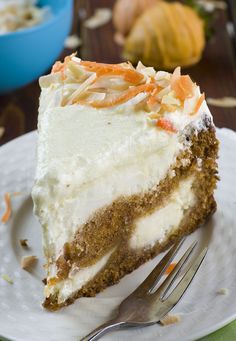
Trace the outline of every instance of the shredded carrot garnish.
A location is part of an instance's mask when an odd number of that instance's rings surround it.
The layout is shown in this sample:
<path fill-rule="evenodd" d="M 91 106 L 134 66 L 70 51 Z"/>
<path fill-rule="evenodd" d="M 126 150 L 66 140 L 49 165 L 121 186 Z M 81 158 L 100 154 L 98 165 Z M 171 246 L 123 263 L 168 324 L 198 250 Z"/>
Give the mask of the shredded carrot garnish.
<path fill-rule="evenodd" d="M 52 68 L 52 73 L 63 71 L 64 71 L 65 66 L 64 63 L 60 62 L 61 61 L 56 61 Z"/>
<path fill-rule="evenodd" d="M 156 123 L 157 127 L 158 127 L 162 129 L 170 132 L 175 133 L 177 132 L 177 130 L 169 120 L 163 118 L 159 119 Z"/>
<path fill-rule="evenodd" d="M 161 103 L 160 102 L 157 97 L 157 95 L 161 90 L 162 88 L 160 86 L 156 86 L 156 87 L 152 92 L 147 102 L 148 107 L 151 111 L 153 107 L 154 108 L 157 103 Z"/>
<path fill-rule="evenodd" d="M 195 107 L 193 111 L 190 115 L 193 115 L 197 113 L 200 108 L 202 104 L 205 99 L 205 94 L 203 93 L 198 99 L 196 103 Z"/>
<path fill-rule="evenodd" d="M 12 210 L 11 206 L 11 202 L 10 195 L 9 193 L 5 193 L 4 197 L 6 208 L 5 212 L 2 217 L 1 219 L 2 223 L 7 223 L 11 215 Z"/>
<path fill-rule="evenodd" d="M 92 72 L 96 72 L 97 76 L 97 77 L 106 76 L 123 76 L 126 81 L 133 84 L 137 84 L 141 82 L 143 80 L 144 76 L 140 73 L 135 70 L 131 69 L 128 69 L 116 64 L 109 64 L 99 63 L 86 61 L 82 61 L 81 60 L 80 65 L 84 66 L 87 70 Z"/>
<path fill-rule="evenodd" d="M 87 68 L 95 69 L 99 67 L 113 67 L 111 68 L 121 67 L 121 65 L 117 64 L 101 63 L 94 62 L 90 61 L 80 61 L 80 65 L 81 65 Z"/>
<path fill-rule="evenodd" d="M 62 80 L 65 80 L 66 78 L 65 73 L 65 69 L 69 61 L 71 61 L 72 57 L 76 54 L 71 55 L 73 56 L 67 56 L 64 58 L 64 62 L 56 61 L 52 68 L 51 72 L 53 73 L 60 72 L 61 72 L 61 76 Z"/>
<path fill-rule="evenodd" d="M 165 272 L 166 275 L 170 274 L 175 267 L 176 265 L 176 263 L 171 263 L 167 268 Z"/>
<path fill-rule="evenodd" d="M 60 72 L 61 74 L 61 79 L 64 80 L 65 80 L 66 76 L 65 78 L 65 63 L 63 63 L 59 61 L 57 61 L 53 66 L 51 72 L 53 73 Z"/>
<path fill-rule="evenodd" d="M 89 104 L 92 106 L 96 108 L 101 108 L 110 107 L 116 105 L 121 104 L 129 100 L 137 95 L 142 92 L 152 92 L 155 87 L 155 85 L 153 84 L 146 84 L 138 86 L 129 89 L 120 95 L 114 98 L 114 97 L 109 99 L 105 99 L 101 101 L 95 101 Z"/>
<path fill-rule="evenodd" d="M 185 99 L 193 96 L 193 83 L 191 79 L 188 75 L 184 75 L 184 76 L 175 77 L 171 79 L 171 89 L 175 91 L 176 95 L 180 100 L 184 101 Z"/>

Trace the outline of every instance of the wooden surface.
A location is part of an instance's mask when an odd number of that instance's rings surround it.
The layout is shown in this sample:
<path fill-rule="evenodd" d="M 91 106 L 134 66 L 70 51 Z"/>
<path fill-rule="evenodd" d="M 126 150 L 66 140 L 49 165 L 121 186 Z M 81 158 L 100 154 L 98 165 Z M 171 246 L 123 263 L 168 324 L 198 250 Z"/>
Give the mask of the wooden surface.
<path fill-rule="evenodd" d="M 201 62 L 193 67 L 184 70 L 183 72 L 189 73 L 194 80 L 201 85 L 201 89 L 206 92 L 206 97 L 210 97 L 217 98 L 225 96 L 236 96 L 236 56 L 233 41 L 228 34 L 226 28 L 226 24 L 228 20 L 228 15 L 227 11 L 219 11 L 214 23 L 215 33 L 212 39 L 208 42 Z M 0 96 L 0 126 L 5 127 L 5 134 L 0 140 L 0 144 L 5 143 L 18 136 L 35 129 L 37 125 L 37 116 L 39 92 L 38 82 L 34 82 L 26 87 L 4 96 Z M 78 54 L 84 59 L 115 63 L 121 61 L 121 48 L 114 43 L 113 37 L 114 31 L 112 25 L 112 21 L 110 23 L 93 30 L 88 30 L 80 27 L 79 31 L 83 41 L 83 45 Z M 221 108 L 210 106 L 215 122 L 218 127 L 227 127 L 236 130 L 236 108 Z M 79 7 L 86 9 L 87 16 L 91 15 L 96 7 L 107 7 L 108 5 L 112 7 L 114 0 L 78 0 Z M 61 55 L 70 54 L 73 50 L 65 50 Z"/>

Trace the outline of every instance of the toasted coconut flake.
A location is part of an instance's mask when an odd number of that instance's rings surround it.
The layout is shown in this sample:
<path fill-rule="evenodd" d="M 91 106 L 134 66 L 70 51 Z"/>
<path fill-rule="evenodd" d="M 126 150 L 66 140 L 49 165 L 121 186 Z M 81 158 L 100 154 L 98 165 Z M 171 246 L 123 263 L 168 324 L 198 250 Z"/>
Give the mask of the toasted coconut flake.
<path fill-rule="evenodd" d="M 66 38 L 64 45 L 65 48 L 71 49 L 75 49 L 82 45 L 82 41 L 80 37 L 75 34 L 73 35 L 71 35 Z"/>
<path fill-rule="evenodd" d="M 161 103 L 164 104 L 169 105 L 180 106 L 181 104 L 180 100 L 179 99 L 175 97 L 175 95 L 174 91 L 170 91 L 170 92 L 162 97 L 162 99 Z"/>
<path fill-rule="evenodd" d="M 170 86 L 168 86 L 164 88 L 158 92 L 157 97 L 159 99 L 160 103 L 161 103 L 163 96 L 168 95 L 168 94 L 171 90 Z"/>
<path fill-rule="evenodd" d="M 167 326 L 173 324 L 178 323 L 182 320 L 181 319 L 180 315 L 174 314 L 169 314 L 164 317 L 164 318 L 160 320 L 161 325 L 163 326 Z"/>
<path fill-rule="evenodd" d="M 154 113 L 149 114 L 148 117 L 148 118 L 152 120 L 156 120 L 162 118 L 162 113 L 160 113 L 160 109 L 161 107 L 160 104 L 158 110 Z"/>
<path fill-rule="evenodd" d="M 38 259 L 36 256 L 32 255 L 30 256 L 28 256 L 22 257 L 21 261 L 21 265 L 22 269 L 29 271 L 32 269 L 32 268 L 36 263 Z"/>
<path fill-rule="evenodd" d="M 229 108 L 236 107 L 236 97 L 224 97 L 222 98 L 207 98 L 207 102 L 209 105 L 221 107 L 225 108 Z"/>
<path fill-rule="evenodd" d="M 77 80 L 75 81 L 83 81 L 88 75 L 88 74 L 79 64 L 79 63 L 72 61 L 70 61 L 67 65 L 68 70 L 70 71 L 72 76 Z"/>
<path fill-rule="evenodd" d="M 96 74 L 94 73 L 92 74 L 87 79 L 87 80 L 83 82 L 77 90 L 72 94 L 70 98 L 68 98 L 68 104 L 73 104 L 77 102 L 82 94 L 83 94 L 94 81 L 96 78 Z"/>
<path fill-rule="evenodd" d="M 220 288 L 217 292 L 218 294 L 223 295 L 228 295 L 229 291 L 227 288 Z"/>
<path fill-rule="evenodd" d="M 3 274 L 2 277 L 2 279 L 6 281 L 7 282 L 12 285 L 14 283 L 12 279 L 6 274 Z"/>
<path fill-rule="evenodd" d="M 29 247 L 28 244 L 28 239 L 20 239 L 20 241 L 19 241 L 21 246 L 24 248 L 28 248 Z"/>
<path fill-rule="evenodd" d="M 97 28 L 106 24 L 111 20 L 112 16 L 112 12 L 110 8 L 98 8 L 97 10 L 96 8 L 94 15 L 92 16 L 84 22 L 84 25 L 86 28 L 93 29 Z"/>
<path fill-rule="evenodd" d="M 0 140 L 2 138 L 5 132 L 5 128 L 4 127 L 0 127 Z"/>
<path fill-rule="evenodd" d="M 47 88 L 53 84 L 55 85 L 56 84 L 61 82 L 61 74 L 60 72 L 56 72 L 48 75 L 42 76 L 39 79 L 39 83 L 40 87 L 45 88 Z"/>
<path fill-rule="evenodd" d="M 135 97 L 142 92 L 149 92 L 149 93 L 153 91 L 155 87 L 153 84 L 143 84 L 145 85 L 141 85 L 134 87 L 133 87 L 125 91 L 118 96 L 114 97 L 115 96 L 110 96 L 110 97 L 102 101 L 96 101 L 91 103 L 92 106 L 98 108 L 102 108 L 111 107 L 120 104 L 122 104 L 130 100 L 130 99 Z"/>

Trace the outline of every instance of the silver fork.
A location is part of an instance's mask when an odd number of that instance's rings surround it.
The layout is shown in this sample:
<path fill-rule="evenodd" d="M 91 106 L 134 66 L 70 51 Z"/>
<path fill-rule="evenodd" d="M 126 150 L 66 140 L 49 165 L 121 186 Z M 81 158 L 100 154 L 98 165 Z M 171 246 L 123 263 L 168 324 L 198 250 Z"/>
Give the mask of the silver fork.
<path fill-rule="evenodd" d="M 181 279 L 172 291 L 168 293 L 172 286 L 180 271 L 189 258 L 197 243 L 197 242 L 192 243 L 175 266 L 171 272 L 156 290 L 155 287 L 183 243 L 184 239 L 181 240 L 181 241 L 172 246 L 168 253 L 164 256 L 147 278 L 142 282 L 140 286 L 129 295 L 126 299 L 122 301 L 118 309 L 117 317 L 103 324 L 82 339 L 80 341 L 94 341 L 99 339 L 106 333 L 116 329 L 127 327 L 142 327 L 149 326 L 158 322 L 177 304 L 188 287 L 201 264 L 207 252 L 207 247 L 204 248 L 197 256 L 192 263 L 184 273 Z"/>

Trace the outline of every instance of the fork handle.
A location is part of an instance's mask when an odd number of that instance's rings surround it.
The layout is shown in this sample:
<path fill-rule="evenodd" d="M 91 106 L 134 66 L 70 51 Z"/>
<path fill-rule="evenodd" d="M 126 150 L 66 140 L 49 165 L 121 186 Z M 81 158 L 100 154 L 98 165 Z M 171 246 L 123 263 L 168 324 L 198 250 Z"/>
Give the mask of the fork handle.
<path fill-rule="evenodd" d="M 105 334 L 111 331 L 112 330 L 119 329 L 121 325 L 125 325 L 125 322 L 121 322 L 114 319 L 113 319 L 101 325 L 94 330 L 86 336 L 79 341 L 94 341 L 99 339 Z"/>

